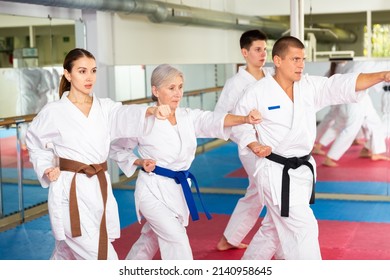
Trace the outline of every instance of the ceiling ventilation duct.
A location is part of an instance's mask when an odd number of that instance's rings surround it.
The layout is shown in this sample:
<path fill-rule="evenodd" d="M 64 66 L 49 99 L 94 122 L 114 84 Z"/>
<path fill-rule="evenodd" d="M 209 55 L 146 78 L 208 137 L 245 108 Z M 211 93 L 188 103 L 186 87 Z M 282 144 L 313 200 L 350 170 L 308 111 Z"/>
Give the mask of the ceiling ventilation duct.
<path fill-rule="evenodd" d="M 162 2 L 145 0 L 81 0 L 77 1 L 71 0 L 13 0 L 13 2 L 70 8 L 79 9 L 118 12 L 122 12 L 128 14 L 142 14 L 147 16 L 149 20 L 155 23 L 169 23 L 210 27 L 225 29 L 247 30 L 252 29 L 259 29 L 266 33 L 270 39 L 276 39 L 282 36 L 289 28 L 289 23 L 255 16 L 249 16 L 210 10 Z M 310 32 L 314 33 L 318 42 L 347 43 L 354 43 L 357 38 L 354 33 L 338 28 L 332 27 L 328 27 L 323 30 L 318 28 L 304 32 Z"/>

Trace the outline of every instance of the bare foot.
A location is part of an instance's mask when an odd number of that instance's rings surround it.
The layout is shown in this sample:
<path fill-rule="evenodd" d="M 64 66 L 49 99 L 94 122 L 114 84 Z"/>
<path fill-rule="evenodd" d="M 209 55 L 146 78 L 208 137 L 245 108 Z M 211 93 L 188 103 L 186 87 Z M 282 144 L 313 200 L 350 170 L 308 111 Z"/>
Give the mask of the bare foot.
<path fill-rule="evenodd" d="M 390 158 L 384 155 L 378 154 L 374 154 L 371 156 L 371 160 L 376 161 L 380 160 L 384 160 L 389 161 L 390 159 Z"/>
<path fill-rule="evenodd" d="M 367 158 L 372 157 L 371 153 L 368 149 L 364 147 L 360 152 L 359 157 Z"/>
<path fill-rule="evenodd" d="M 327 156 L 325 160 L 324 160 L 322 164 L 328 167 L 337 167 L 338 165 L 337 163 L 328 157 Z"/>
<path fill-rule="evenodd" d="M 364 140 L 360 139 L 355 139 L 352 144 L 353 145 L 362 145 L 366 142 Z"/>
<path fill-rule="evenodd" d="M 217 250 L 222 251 L 228 250 L 231 249 L 245 249 L 249 246 L 246 244 L 241 243 L 237 246 L 235 246 L 229 243 L 225 237 L 223 236 L 219 242 L 218 242 L 217 246 Z"/>
<path fill-rule="evenodd" d="M 325 151 L 322 150 L 322 145 L 320 144 L 315 144 L 312 150 L 312 154 L 324 155 L 326 154 Z"/>
<path fill-rule="evenodd" d="M 321 155 L 325 155 L 326 153 L 325 151 L 320 148 L 315 148 L 317 147 L 313 148 L 312 153 L 313 154 Z"/>

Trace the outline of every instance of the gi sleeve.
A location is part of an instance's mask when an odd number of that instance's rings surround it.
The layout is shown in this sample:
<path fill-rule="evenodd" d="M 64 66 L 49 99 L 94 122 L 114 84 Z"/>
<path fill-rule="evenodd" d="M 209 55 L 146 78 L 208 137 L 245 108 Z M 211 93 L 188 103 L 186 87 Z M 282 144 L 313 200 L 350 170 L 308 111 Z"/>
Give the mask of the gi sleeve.
<path fill-rule="evenodd" d="M 235 91 L 238 91 L 234 84 L 233 79 L 229 79 L 225 84 L 223 88 L 214 110 L 215 112 L 224 113 L 231 112 L 233 109 L 236 102 L 235 97 L 234 99 L 235 93 Z"/>
<path fill-rule="evenodd" d="M 190 114 L 193 121 L 195 132 L 197 138 L 219 138 L 224 140 L 228 140 L 230 135 L 231 129 L 230 127 L 224 127 L 224 120 L 227 113 L 220 112 L 206 111 L 195 109 L 192 110 L 188 109 Z"/>
<path fill-rule="evenodd" d="M 53 140 L 58 134 L 55 124 L 52 122 L 53 116 L 50 116 L 49 112 L 50 111 L 44 108 L 34 119 L 31 123 L 27 131 L 26 138 L 26 143 L 29 153 L 30 160 L 33 165 L 35 171 L 37 175 L 39 181 L 44 188 L 48 187 L 50 183 L 49 179 L 45 176 L 44 172 L 47 168 L 56 167 L 56 157 L 53 150 Z"/>
<path fill-rule="evenodd" d="M 129 177 L 133 175 L 137 168 L 137 167 L 134 163 L 139 157 L 135 153 L 135 149 L 138 143 L 136 139 L 132 138 L 121 138 L 113 141 L 111 144 L 109 157 L 115 161 L 127 177 Z"/>
<path fill-rule="evenodd" d="M 248 144 L 252 143 L 257 141 L 256 132 L 252 124 L 244 124 L 232 127 L 232 131 L 230 137 L 239 147 L 241 149 L 246 148 Z M 252 97 L 254 93 L 253 87 L 249 87 L 243 95 L 238 101 L 233 111 L 234 114 L 239 115 L 247 115 L 251 110 L 255 108 L 260 108 L 253 103 L 258 99 Z"/>
<path fill-rule="evenodd" d="M 358 78 L 359 73 L 349 73 L 347 74 L 335 74 L 328 78 L 326 77 L 320 77 L 312 76 L 310 77 L 311 81 L 310 82 L 314 88 L 315 96 L 315 105 L 317 111 L 327 106 L 340 104 L 355 103 L 359 101 L 362 97 L 365 91 L 361 91 L 357 92 L 355 91 L 357 76 Z"/>
<path fill-rule="evenodd" d="M 112 110 L 110 119 L 111 125 L 111 139 L 112 141 L 116 139 L 124 138 L 139 137 L 147 133 L 146 122 L 145 123 L 146 115 L 146 111 L 148 107 L 144 105 L 122 105 L 118 106 L 116 105 Z"/>

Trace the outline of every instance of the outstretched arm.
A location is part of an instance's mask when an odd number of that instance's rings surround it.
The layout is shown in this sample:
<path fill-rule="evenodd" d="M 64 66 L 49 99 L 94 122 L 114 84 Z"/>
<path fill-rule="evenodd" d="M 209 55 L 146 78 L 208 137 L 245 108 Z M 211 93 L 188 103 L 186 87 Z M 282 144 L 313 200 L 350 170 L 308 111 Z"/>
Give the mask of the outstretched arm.
<path fill-rule="evenodd" d="M 356 85 L 355 90 L 357 91 L 361 91 L 373 86 L 378 83 L 383 82 L 390 82 L 390 71 L 381 71 L 383 72 L 367 73 L 360 73 L 356 81 Z"/>
<path fill-rule="evenodd" d="M 224 127 L 229 127 L 244 124 L 256 124 L 260 123 L 262 119 L 260 112 L 256 109 L 252 109 L 247 116 L 242 116 L 230 114 L 227 114 L 224 120 Z"/>

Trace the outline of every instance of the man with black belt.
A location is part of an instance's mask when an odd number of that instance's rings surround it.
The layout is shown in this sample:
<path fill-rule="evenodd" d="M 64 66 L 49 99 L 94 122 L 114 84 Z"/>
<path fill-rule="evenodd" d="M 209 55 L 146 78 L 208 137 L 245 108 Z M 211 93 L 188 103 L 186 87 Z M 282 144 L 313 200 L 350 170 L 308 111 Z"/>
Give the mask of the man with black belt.
<path fill-rule="evenodd" d="M 272 53 L 276 74 L 267 76 L 249 87 L 235 107 L 234 113 L 239 114 L 255 108 L 260 111 L 263 121 L 255 127 L 244 125 L 233 128 L 234 135 L 240 139 L 238 143 L 240 147 L 249 147 L 257 156 L 255 178 L 258 182 L 259 191 L 267 208 L 267 213 L 259 230 L 254 236 L 242 259 L 271 259 L 280 245 L 285 259 L 322 259 L 318 239 L 318 226 L 317 221 L 310 207 L 310 202 L 314 202 L 315 169 L 316 163 L 310 154 L 315 141 L 316 131 L 316 112 L 328 105 L 357 102 L 364 93 L 364 90 L 382 81 L 390 81 L 390 72 L 386 71 L 367 74 L 355 73 L 334 75 L 329 77 L 303 75 L 305 55 L 304 44 L 296 38 L 291 36 L 281 38 L 275 42 Z M 259 152 L 262 145 L 271 147 L 272 153 L 264 158 Z"/>

